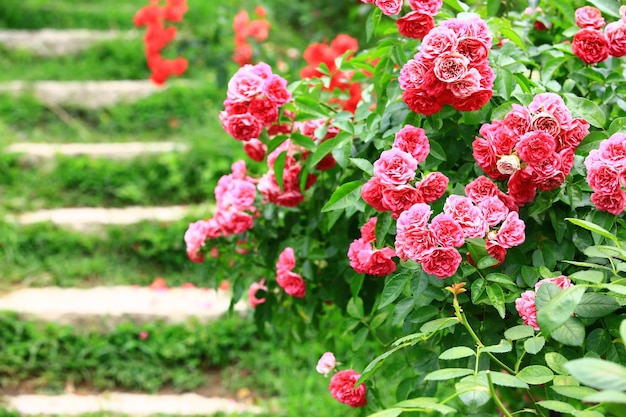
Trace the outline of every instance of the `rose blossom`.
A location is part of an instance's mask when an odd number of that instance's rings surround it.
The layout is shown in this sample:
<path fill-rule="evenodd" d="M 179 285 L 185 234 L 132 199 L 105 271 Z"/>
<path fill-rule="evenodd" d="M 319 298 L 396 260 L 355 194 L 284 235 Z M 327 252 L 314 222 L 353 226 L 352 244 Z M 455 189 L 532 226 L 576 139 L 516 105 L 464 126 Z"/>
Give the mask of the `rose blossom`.
<path fill-rule="evenodd" d="M 423 85 L 424 77 L 425 73 L 429 70 L 429 66 L 423 62 L 419 60 L 414 59 L 410 59 L 401 69 L 398 79 L 400 86 L 403 90 L 410 88 L 419 88 Z"/>
<path fill-rule="evenodd" d="M 540 130 L 536 131 L 532 131 L 525 134 L 521 137 L 515 148 L 520 158 L 528 163 L 536 163 L 546 159 L 554 153 L 556 149 L 556 144 L 553 136 L 543 131 Z"/>
<path fill-rule="evenodd" d="M 244 150 L 249 157 L 253 160 L 259 162 L 263 161 L 265 157 L 267 150 L 267 146 L 262 142 L 256 138 L 252 138 L 251 140 L 245 141 L 243 146 Z"/>
<path fill-rule="evenodd" d="M 245 212 L 234 209 L 230 209 L 228 210 L 219 210 L 215 213 L 214 218 L 219 225 L 221 230 L 224 235 L 230 235 L 239 234 L 251 229 L 253 226 L 254 219 L 251 215 Z"/>
<path fill-rule="evenodd" d="M 552 93 L 541 93 L 536 95 L 535 95 L 532 101 L 528 106 L 529 111 L 534 115 L 545 111 L 555 117 L 561 127 L 569 126 L 572 120 L 570 112 L 563 100 L 558 94 Z"/>
<path fill-rule="evenodd" d="M 487 232 L 489 227 L 480 210 L 469 198 L 457 195 L 450 195 L 446 200 L 444 207 L 444 213 L 449 215 L 459 223 L 463 229 L 464 237 L 469 238 L 483 238 Z"/>
<path fill-rule="evenodd" d="M 585 162 L 587 169 L 589 169 L 587 162 L 591 163 L 591 154 L 597 152 L 599 157 L 610 162 L 612 166 L 619 170 L 622 170 L 626 168 L 626 134 L 618 132 L 614 134 L 606 140 L 601 142 L 598 150 L 592 150 Z"/>
<path fill-rule="evenodd" d="M 378 160 L 373 163 L 374 175 L 379 178 L 384 182 L 391 184 L 400 185 L 405 184 L 414 179 L 418 163 L 412 155 L 397 148 L 393 148 L 390 150 L 382 152 Z"/>
<path fill-rule="evenodd" d="M 518 313 L 522 319 L 524 324 L 531 326 L 536 330 L 540 330 L 540 326 L 539 328 L 536 317 L 536 310 L 535 299 L 536 293 L 532 289 L 521 294 L 521 297 L 515 300 L 515 306 Z"/>
<path fill-rule="evenodd" d="M 355 388 L 354 386 L 360 377 L 360 374 L 353 370 L 342 370 L 333 375 L 330 381 L 329 389 L 332 396 L 341 403 L 346 404 L 353 408 L 360 407 L 367 405 L 366 394 L 366 386 L 362 384 Z"/>
<path fill-rule="evenodd" d="M 529 110 L 525 107 L 514 103 L 512 106 L 512 110 L 508 112 L 504 119 L 504 125 L 516 135 L 514 136 L 521 136 L 529 131 L 531 126 L 531 116 Z"/>
<path fill-rule="evenodd" d="M 446 214 L 440 213 L 432 219 L 429 228 L 438 244 L 444 247 L 461 247 L 465 242 L 462 229 L 456 220 Z"/>
<path fill-rule="evenodd" d="M 385 248 L 373 250 L 365 266 L 365 272 L 366 274 L 380 277 L 388 275 L 396 271 L 396 265 L 392 258 L 396 256 L 396 252 L 392 248 L 385 247 Z"/>
<path fill-rule="evenodd" d="M 455 109 L 461 111 L 474 111 L 478 110 L 488 102 L 492 96 L 493 92 L 490 87 L 488 88 L 483 88 L 476 91 L 466 98 L 460 99 L 456 102 L 452 104 Z"/>
<path fill-rule="evenodd" d="M 509 210 L 501 200 L 496 196 L 489 196 L 482 199 L 478 204 L 478 206 L 481 210 L 489 226 L 495 226 L 501 223 L 505 219 L 509 212 Z"/>
<path fill-rule="evenodd" d="M 397 219 L 400 214 L 416 203 L 424 202 L 421 198 L 419 191 L 415 187 L 408 185 L 399 185 L 397 186 L 389 186 L 383 190 L 382 203 L 386 208 L 392 212 L 392 218 Z"/>
<path fill-rule="evenodd" d="M 451 83 L 462 79 L 468 71 L 469 59 L 466 57 L 455 51 L 449 51 L 441 54 L 435 59 L 434 66 L 434 72 L 437 78 L 438 79 L 446 83 Z"/>
<path fill-rule="evenodd" d="M 324 375 L 325 377 L 336 368 L 336 358 L 332 352 L 325 352 L 318 361 L 316 368 L 317 372 Z"/>
<path fill-rule="evenodd" d="M 261 121 L 249 113 L 228 115 L 225 111 L 219 113 L 219 116 L 224 130 L 235 139 L 241 141 L 246 141 L 254 138 L 258 138 L 263 128 L 263 125 Z"/>
<path fill-rule="evenodd" d="M 494 265 L 494 267 L 499 265 L 503 263 L 505 259 L 507 253 L 506 248 L 500 246 L 496 241 L 486 240 L 486 249 L 489 256 L 497 260 L 498 260 L 498 264 Z"/>
<path fill-rule="evenodd" d="M 400 35 L 415 39 L 422 39 L 431 30 L 436 26 L 433 18 L 431 15 L 418 11 L 412 11 L 396 20 L 396 24 Z"/>
<path fill-rule="evenodd" d="M 458 42 L 458 35 L 453 30 L 440 26 L 430 31 L 424 38 L 421 45 L 420 50 L 421 56 L 426 60 L 430 62 L 445 52 L 456 50 Z"/>
<path fill-rule="evenodd" d="M 553 115 L 548 112 L 539 112 L 533 116 L 531 124 L 534 130 L 540 130 L 545 132 L 551 135 L 556 138 L 559 134 L 561 130 L 561 127 L 557 120 Z"/>
<path fill-rule="evenodd" d="M 603 194 L 611 194 L 620 187 L 620 171 L 616 169 L 613 165 L 605 161 L 597 161 L 588 168 L 587 177 L 587 181 L 589 185 L 595 192 Z"/>
<path fill-rule="evenodd" d="M 527 167 L 514 173 L 510 178 L 507 184 L 509 190 L 509 194 L 514 200 L 517 205 L 521 206 L 529 202 L 533 201 L 536 195 L 536 187 L 534 184 L 534 180 L 536 176 L 530 167 Z"/>
<path fill-rule="evenodd" d="M 424 271 L 443 279 L 451 276 L 455 274 L 462 260 L 461 256 L 456 249 L 447 247 L 439 247 L 432 250 L 426 258 L 422 262 L 422 267 Z"/>
<path fill-rule="evenodd" d="M 248 109 L 248 112 L 260 121 L 265 125 L 267 125 L 278 121 L 278 109 L 277 105 L 273 101 L 268 98 L 255 98 L 250 101 Z"/>
<path fill-rule="evenodd" d="M 361 237 L 367 242 L 374 242 L 376 239 L 375 230 L 377 221 L 377 217 L 371 217 L 360 229 Z"/>
<path fill-rule="evenodd" d="M 590 6 L 585 6 L 575 10 L 575 17 L 576 25 L 581 28 L 589 27 L 595 29 L 601 29 L 605 25 L 605 21 L 602 15 L 600 10 L 594 7 Z"/>
<path fill-rule="evenodd" d="M 509 212 L 497 233 L 496 234 L 496 241 L 503 247 L 507 249 L 522 244 L 525 239 L 525 225 L 523 220 L 519 219 L 519 216 L 517 212 Z"/>
<path fill-rule="evenodd" d="M 248 292 L 248 302 L 251 308 L 255 308 L 266 301 L 266 298 L 257 298 L 256 294 L 259 290 L 267 292 L 269 290 L 265 285 L 265 279 L 261 279 L 261 282 L 253 282 L 250 286 Z"/>
<path fill-rule="evenodd" d="M 521 168 L 520 159 L 517 155 L 502 155 L 496 163 L 496 167 L 499 172 L 504 175 L 512 175 Z"/>
<path fill-rule="evenodd" d="M 472 65 L 477 65 L 487 60 L 489 51 L 487 46 L 484 41 L 478 38 L 474 37 L 462 37 L 458 39 L 457 51 L 461 54 L 467 57 Z"/>
<path fill-rule="evenodd" d="M 403 4 L 403 0 L 374 0 L 374 4 L 387 16 L 395 15 L 399 13 L 401 9 Z"/>
<path fill-rule="evenodd" d="M 479 203 L 481 201 L 486 197 L 491 196 L 496 196 L 499 190 L 496 184 L 485 176 L 480 176 L 468 184 L 467 184 L 465 188 L 465 195 L 469 198 L 475 203 Z"/>
<path fill-rule="evenodd" d="M 264 89 L 265 94 L 267 97 L 278 105 L 282 105 L 287 103 L 291 98 L 291 93 L 286 87 L 288 82 L 283 78 L 276 74 L 271 74 L 265 82 Z"/>
<path fill-rule="evenodd" d="M 535 284 L 535 291 L 538 291 L 542 284 L 547 282 L 550 283 L 557 285 L 560 289 L 565 289 L 574 285 L 570 279 L 563 275 L 556 277 L 543 279 L 539 281 Z"/>
<path fill-rule="evenodd" d="M 408 0 L 409 5 L 413 11 L 420 11 L 431 15 L 435 15 L 441 8 L 443 4 L 443 0 Z"/>
<path fill-rule="evenodd" d="M 449 88 L 455 97 L 460 98 L 467 98 L 469 97 L 480 89 L 480 84 L 481 76 L 477 69 L 471 67 L 463 77 L 455 82 L 451 83 Z"/>
<path fill-rule="evenodd" d="M 354 271 L 360 274 L 365 274 L 367 270 L 367 263 L 373 251 L 372 246 L 370 242 L 367 242 L 362 238 L 354 240 L 350 245 L 347 255 L 350 261 L 350 265 Z"/>
<path fill-rule="evenodd" d="M 430 151 L 430 145 L 424 129 L 410 125 L 406 125 L 395 134 L 393 146 L 412 155 L 418 163 L 423 162 L 427 157 Z"/>
<path fill-rule="evenodd" d="M 626 207 L 626 195 L 623 190 L 620 188 L 611 194 L 603 194 L 595 192 L 590 195 L 591 202 L 595 205 L 598 210 L 605 211 L 615 215 L 618 215 L 622 213 Z"/>
<path fill-rule="evenodd" d="M 622 20 L 610 23 L 605 27 L 604 34 L 608 42 L 610 55 L 616 57 L 621 57 L 626 56 L 626 21 Z"/>
<path fill-rule="evenodd" d="M 209 222 L 202 220 L 190 224 L 184 235 L 184 240 L 186 244 L 186 249 L 188 256 L 192 262 L 204 262 L 204 256 L 198 253 L 204 245 L 210 227 Z"/>
<path fill-rule="evenodd" d="M 277 274 L 276 280 L 279 286 L 284 289 L 287 294 L 293 297 L 302 298 L 306 295 L 306 287 L 305 283 L 300 275 L 291 271 L 285 271 Z"/>
<path fill-rule="evenodd" d="M 280 254 L 276 266 L 278 272 L 289 271 L 294 269 L 296 264 L 295 256 L 293 248 L 289 247 L 285 247 Z"/>
<path fill-rule="evenodd" d="M 428 223 L 429 219 L 432 214 L 432 211 L 429 205 L 422 203 L 417 203 L 401 214 L 397 221 L 397 230 L 409 230 L 414 228 L 425 227 Z"/>
<path fill-rule="evenodd" d="M 437 170 L 426 175 L 423 180 L 417 183 L 416 187 L 421 197 L 422 202 L 429 204 L 437 200 L 444 194 L 449 183 L 449 178 Z"/>
<path fill-rule="evenodd" d="M 264 82 L 262 78 L 251 71 L 252 65 L 247 64 L 243 66 L 236 72 L 228 83 L 227 98 L 233 102 L 246 102 L 250 100 L 263 92 Z"/>
<path fill-rule="evenodd" d="M 404 261 L 411 259 L 418 262 L 421 262 L 429 256 L 432 250 L 436 248 L 436 241 L 434 233 L 427 228 L 427 226 L 420 227 L 412 227 L 408 229 L 396 232 L 395 245 L 397 256 L 401 258 Z"/>
<path fill-rule="evenodd" d="M 365 202 L 376 209 L 377 211 L 382 212 L 389 210 L 383 201 L 383 193 L 385 189 L 391 187 L 391 185 L 382 183 L 379 177 L 372 177 L 362 186 L 361 191 L 361 196 Z"/>
<path fill-rule="evenodd" d="M 440 111 L 443 107 L 443 103 L 436 97 L 421 89 L 413 88 L 409 87 L 402 92 L 402 99 L 413 112 L 426 115 L 427 116 L 432 115 Z"/>
<path fill-rule="evenodd" d="M 598 30 L 590 28 L 584 28 L 577 32 L 574 36 L 572 43 L 572 52 L 584 62 L 588 64 L 593 64 L 601 62 L 607 59 L 610 53 L 608 41 L 607 40 L 603 33 Z"/>

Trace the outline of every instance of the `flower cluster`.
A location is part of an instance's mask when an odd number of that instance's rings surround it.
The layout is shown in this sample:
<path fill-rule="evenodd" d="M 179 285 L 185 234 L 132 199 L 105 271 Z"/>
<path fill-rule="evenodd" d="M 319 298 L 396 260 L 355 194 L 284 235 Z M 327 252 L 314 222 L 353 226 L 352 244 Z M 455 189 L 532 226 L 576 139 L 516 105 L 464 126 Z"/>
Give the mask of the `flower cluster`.
<path fill-rule="evenodd" d="M 181 57 L 173 59 L 164 59 L 162 56 L 162 51 L 166 46 L 170 42 L 175 38 L 177 31 L 176 27 L 171 26 L 166 28 L 165 21 L 176 22 L 180 22 L 188 9 L 187 0 L 166 0 L 165 5 L 160 6 L 161 0 L 150 0 L 150 5 L 141 8 L 135 15 L 133 21 L 135 26 L 139 27 L 146 26 L 146 32 L 144 37 L 145 51 L 148 66 L 152 73 L 150 78 L 155 84 L 162 85 L 171 75 L 181 75 L 186 71 L 188 64 L 187 60 Z"/>
<path fill-rule="evenodd" d="M 354 240 L 350 245 L 348 253 L 348 257 L 350 260 L 350 266 L 358 273 L 379 276 L 385 276 L 396 271 L 396 265 L 392 258 L 396 256 L 395 251 L 388 247 L 380 249 L 376 249 L 372 246 L 376 239 L 375 233 L 375 229 L 377 218 L 373 217 L 361 227 L 361 238 Z"/>
<path fill-rule="evenodd" d="M 296 262 L 293 248 L 286 247 L 281 253 L 276 264 L 277 272 L 276 279 L 277 283 L 288 295 L 299 298 L 303 298 L 306 294 L 306 286 L 304 281 L 301 276 L 293 271 L 295 267 Z"/>
<path fill-rule="evenodd" d="M 572 44 L 572 50 L 574 54 L 587 64 L 594 64 L 606 60 L 609 56 L 618 57 L 626 56 L 626 6 L 621 6 L 620 11 L 621 19 L 610 23 L 605 26 L 605 21 L 599 9 L 591 6 L 586 6 L 575 10 L 575 18 L 577 26 L 581 28 L 574 36 Z M 604 32 L 601 30 L 604 26 Z"/>
<path fill-rule="evenodd" d="M 587 182 L 594 191 L 591 196 L 591 200 L 598 209 L 616 215 L 622 213 L 626 207 L 626 194 L 622 187 L 626 185 L 626 134 L 622 133 L 616 133 L 606 140 L 601 142 L 599 149 L 591 150 L 584 163 L 587 170 Z"/>
<path fill-rule="evenodd" d="M 335 399 L 341 403 L 346 404 L 354 408 L 366 406 L 367 404 L 366 396 L 367 388 L 363 383 L 356 387 L 355 384 L 361 376 L 355 370 L 349 369 L 336 372 L 331 378 L 329 386 L 330 393 Z M 316 371 L 326 377 L 335 370 L 338 364 L 334 355 L 332 352 L 325 352 L 318 361 L 316 367 Z"/>
<path fill-rule="evenodd" d="M 227 98 L 224 103 L 225 109 L 219 116 L 223 127 L 227 133 L 237 140 L 245 142 L 259 137 L 263 129 L 278 121 L 279 115 L 279 108 L 291 99 L 291 93 L 286 89 L 287 81 L 278 75 L 272 73 L 271 67 L 263 62 L 256 65 L 244 65 L 237 71 L 228 83 Z"/>
<path fill-rule="evenodd" d="M 492 43 L 492 39 L 485 21 L 474 15 L 464 19 L 453 18 L 430 30 L 423 40 L 418 52 L 402 67 L 398 80 L 403 91 L 402 98 L 412 111 L 426 115 L 431 115 L 440 111 L 444 105 L 451 105 L 456 109 L 462 111 L 475 111 L 488 102 L 492 95 L 492 89 L 495 75 L 488 62 L 488 56 Z"/>
<path fill-rule="evenodd" d="M 318 69 L 322 63 L 327 67 L 330 78 L 329 84 L 324 86 L 323 90 L 332 92 L 336 89 L 349 95 L 348 99 L 333 98 L 328 102 L 337 104 L 346 111 L 354 112 L 362 96 L 360 83 L 352 81 L 353 72 L 343 71 L 338 68 L 335 59 L 349 52 L 354 52 L 358 50 L 358 41 L 350 36 L 344 34 L 340 34 L 328 44 L 322 43 L 314 43 L 309 45 L 305 50 L 303 56 L 308 65 L 301 70 L 300 74 L 303 79 L 318 78 L 326 75 Z"/>
<path fill-rule="evenodd" d="M 534 291 L 532 290 L 525 291 L 515 302 L 515 306 L 518 313 L 522 319 L 524 324 L 531 326 L 536 330 L 541 330 L 537 322 L 536 314 L 537 314 L 535 301 L 536 293 L 544 283 L 550 283 L 558 286 L 559 288 L 564 289 L 573 286 L 573 283 L 564 275 L 558 277 L 543 279 L 536 283 Z"/>
<path fill-rule="evenodd" d="M 411 182 L 415 180 L 418 164 L 424 161 L 430 152 L 430 145 L 423 129 L 410 125 L 406 125 L 396 133 L 392 149 L 382 152 L 378 160 L 374 162 L 374 176 L 365 183 L 360 191 L 364 201 L 380 212 L 391 211 L 392 217 L 396 220 L 401 213 L 416 203 L 432 203 L 443 195 L 448 185 L 449 180 L 445 175 L 439 172 L 430 172 L 411 186 Z"/>
<path fill-rule="evenodd" d="M 216 199 L 216 211 L 213 217 L 207 220 L 201 220 L 190 224 L 184 236 L 188 257 L 194 262 L 204 262 L 204 256 L 200 249 L 204 246 L 206 239 L 221 237 L 242 233 L 252 228 L 254 219 L 252 214 L 257 211 L 254 205 L 256 193 L 255 181 L 250 177 L 246 175 L 246 166 L 244 161 L 238 161 L 232 165 L 232 173 L 221 177 L 214 191 Z"/>
<path fill-rule="evenodd" d="M 265 284 L 265 280 L 264 278 L 257 282 L 253 282 L 250 286 L 248 290 L 248 302 L 251 308 L 255 308 L 259 305 L 264 303 L 266 300 L 266 298 L 257 298 L 257 291 L 262 291 L 266 292 L 269 290 Z"/>
<path fill-rule="evenodd" d="M 235 50 L 232 59 L 241 66 L 252 63 L 253 49 L 249 42 L 250 38 L 259 43 L 264 42 L 268 38 L 271 25 L 265 18 L 267 14 L 266 10 L 261 6 L 256 6 L 255 11 L 256 19 L 251 20 L 247 11 L 242 10 L 233 18 L 233 23 Z"/>
<path fill-rule="evenodd" d="M 519 206 L 532 201 L 535 197 L 537 189 L 544 191 L 553 189 L 561 185 L 572 168 L 574 161 L 574 153 L 582 139 L 589 133 L 589 125 L 583 118 L 573 118 L 561 97 L 553 93 L 543 93 L 535 96 L 528 108 L 514 103 L 512 109 L 504 118 L 482 126 L 479 131 L 481 137 L 477 137 L 473 142 L 473 155 L 479 165 L 488 176 L 496 180 L 507 180 L 509 194 Z"/>
<path fill-rule="evenodd" d="M 471 196 L 450 195 L 445 202 L 443 212 L 430 219 L 433 212 L 427 204 L 417 203 L 401 214 L 397 221 L 395 244 L 397 255 L 404 261 L 409 259 L 421 263 L 423 271 L 441 278 L 446 278 L 455 274 L 462 260 L 457 248 L 463 246 L 466 238 L 486 238 L 488 253 L 502 263 L 506 254 L 506 249 L 519 245 L 525 241 L 525 223 L 520 219 L 517 211 L 509 209 L 506 204 L 507 199 L 499 195 L 494 183 L 492 188 L 486 184 L 487 178 L 482 176 L 483 180 L 476 180 L 469 184 L 466 193 Z"/>

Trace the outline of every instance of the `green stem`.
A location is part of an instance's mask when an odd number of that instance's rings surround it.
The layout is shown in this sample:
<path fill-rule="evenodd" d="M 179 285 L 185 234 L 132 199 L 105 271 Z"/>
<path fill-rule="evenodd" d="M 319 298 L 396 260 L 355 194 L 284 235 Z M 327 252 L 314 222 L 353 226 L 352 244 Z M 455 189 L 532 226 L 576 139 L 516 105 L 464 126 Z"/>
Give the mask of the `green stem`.
<path fill-rule="evenodd" d="M 502 414 L 506 417 L 514 417 L 511 413 L 505 406 L 495 392 L 494 386 L 492 382 L 491 376 L 491 372 L 487 369 L 486 373 L 488 381 L 490 393 L 497 407 L 501 410 Z"/>

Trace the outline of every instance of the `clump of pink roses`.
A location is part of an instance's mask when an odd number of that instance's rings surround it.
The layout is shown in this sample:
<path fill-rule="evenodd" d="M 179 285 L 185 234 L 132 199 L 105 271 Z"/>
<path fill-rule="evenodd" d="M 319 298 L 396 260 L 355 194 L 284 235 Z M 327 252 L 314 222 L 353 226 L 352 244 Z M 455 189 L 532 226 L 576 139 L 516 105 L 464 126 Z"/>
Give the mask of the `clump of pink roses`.
<path fill-rule="evenodd" d="M 564 289 L 572 286 L 574 284 L 565 276 L 558 276 L 560 277 L 549 278 L 541 280 L 535 284 L 535 289 L 526 291 L 521 294 L 520 298 L 516 299 L 515 304 L 516 309 L 523 321 L 523 324 L 531 326 L 536 330 L 541 330 L 537 322 L 536 314 L 537 314 L 535 302 L 536 293 L 544 283 L 550 283 L 558 286 L 559 288 Z"/>
<path fill-rule="evenodd" d="M 591 6 L 586 6 L 575 10 L 575 18 L 577 26 L 581 28 L 574 36 L 572 43 L 572 52 L 583 61 L 588 64 L 595 64 L 604 61 L 610 56 L 617 57 L 621 57 L 626 55 L 626 6 L 621 6 L 620 11 L 621 19 L 610 23 L 605 26 L 605 19 L 603 18 L 600 10 Z M 604 26 L 604 32 L 601 31 Z"/>
<path fill-rule="evenodd" d="M 294 251 L 292 247 L 286 247 L 281 253 L 276 264 L 277 272 L 276 279 L 277 283 L 288 295 L 299 298 L 303 298 L 306 294 L 306 286 L 304 281 L 301 276 L 293 271 L 295 267 L 296 263 Z"/>
<path fill-rule="evenodd" d="M 626 194 L 622 187 L 626 186 L 626 134 L 622 133 L 616 133 L 606 140 L 601 142 L 599 149 L 591 150 L 584 163 L 587 170 L 587 182 L 594 191 L 591 196 L 591 201 L 599 210 L 606 211 L 612 214 L 617 215 L 623 212 L 626 207 Z"/>
<path fill-rule="evenodd" d="M 350 265 L 357 273 L 378 276 L 386 276 L 396 270 L 396 265 L 392 258 L 396 256 L 395 251 L 388 247 L 380 249 L 374 249 L 373 244 L 376 240 L 375 229 L 377 218 L 373 217 L 366 222 L 361 229 L 361 238 L 354 240 L 350 245 L 348 253 L 348 257 L 350 260 Z"/>

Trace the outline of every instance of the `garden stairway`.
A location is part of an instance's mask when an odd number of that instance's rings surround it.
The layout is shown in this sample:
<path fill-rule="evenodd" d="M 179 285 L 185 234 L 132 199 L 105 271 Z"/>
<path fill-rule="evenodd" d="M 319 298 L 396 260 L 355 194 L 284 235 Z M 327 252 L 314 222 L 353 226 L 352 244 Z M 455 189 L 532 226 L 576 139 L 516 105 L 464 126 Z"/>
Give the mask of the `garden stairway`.
<path fill-rule="evenodd" d="M 80 327 L 111 326 L 129 319 L 136 323 L 161 321 L 179 323 L 193 318 L 202 321 L 217 320 L 230 309 L 230 293 L 226 290 L 189 287 L 183 288 L 151 288 L 129 285 L 81 288 L 16 288 L 0 297 L 0 310 L 16 311 L 24 320 L 48 321 Z M 8 409 L 21 415 L 76 415 L 88 413 L 117 413 L 130 416 L 144 416 L 156 414 L 181 415 L 212 415 L 217 413 L 238 415 L 263 412 L 260 407 L 226 398 L 212 397 L 191 393 L 160 395 L 112 392 L 77 395 L 69 389 L 63 395 L 36 395 L 31 393 L 5 396 L 0 401 L 4 401 Z M 208 207 L 175 205 L 158 207 L 140 206 L 110 208 L 100 207 L 68 207 L 7 214 L 5 221 L 19 225 L 51 224 L 85 233 L 98 233 L 110 226 L 130 225 L 142 222 L 151 222 L 163 225 L 183 220 L 193 211 L 207 213 Z M 48 106 L 79 105 L 92 109 L 157 94 L 161 90 L 145 80 L 124 80 L 73 82 L 38 81 L 27 82 L 17 81 L 0 84 L 0 91 L 14 94 L 31 93 Z M 21 154 L 26 166 L 44 164 L 61 154 L 67 157 L 80 156 L 116 160 L 187 151 L 186 145 L 179 142 L 77 143 L 60 144 L 46 143 L 31 143 L 26 139 L 11 144 L 1 152 Z M 17 45 L 23 48 L 38 48 L 39 53 L 54 56 L 86 48 L 95 40 L 134 37 L 136 33 L 77 31 L 58 31 L 0 33 L 0 42 L 6 46 Z M 245 314 L 247 305 L 240 303 L 233 307 L 236 313 Z"/>

